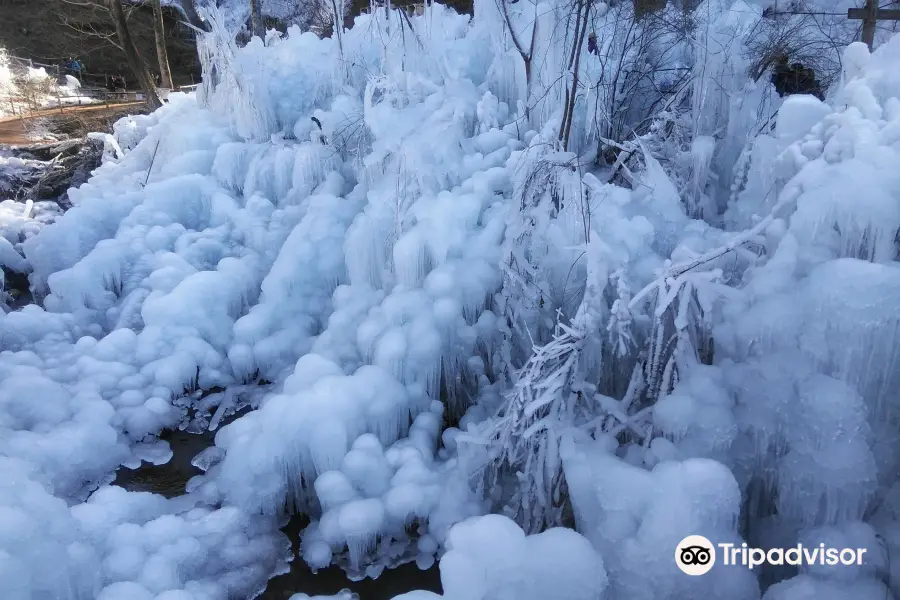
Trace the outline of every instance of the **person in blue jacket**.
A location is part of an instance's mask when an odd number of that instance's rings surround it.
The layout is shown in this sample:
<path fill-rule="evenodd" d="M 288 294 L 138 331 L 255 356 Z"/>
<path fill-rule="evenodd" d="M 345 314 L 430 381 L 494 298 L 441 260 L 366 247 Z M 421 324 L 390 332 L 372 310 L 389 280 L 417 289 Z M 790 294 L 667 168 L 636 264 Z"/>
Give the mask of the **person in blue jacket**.
<path fill-rule="evenodd" d="M 84 66 L 82 62 L 78 58 L 73 58 L 68 66 L 68 67 L 74 76 L 79 77 L 83 74 Z"/>

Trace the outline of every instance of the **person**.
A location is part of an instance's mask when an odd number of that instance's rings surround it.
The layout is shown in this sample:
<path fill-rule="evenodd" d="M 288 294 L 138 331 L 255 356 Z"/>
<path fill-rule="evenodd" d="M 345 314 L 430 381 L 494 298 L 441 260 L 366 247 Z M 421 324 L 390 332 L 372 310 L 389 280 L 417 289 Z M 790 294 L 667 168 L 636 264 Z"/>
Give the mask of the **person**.
<path fill-rule="evenodd" d="M 124 80 L 121 76 L 117 75 L 113 75 L 108 77 L 107 86 L 108 91 L 113 94 L 119 94 L 125 92 L 125 84 Z"/>
<path fill-rule="evenodd" d="M 589 35 L 588 40 L 588 49 L 589 53 L 599 56 L 599 52 L 597 44 L 597 40 L 596 33 L 592 31 Z"/>

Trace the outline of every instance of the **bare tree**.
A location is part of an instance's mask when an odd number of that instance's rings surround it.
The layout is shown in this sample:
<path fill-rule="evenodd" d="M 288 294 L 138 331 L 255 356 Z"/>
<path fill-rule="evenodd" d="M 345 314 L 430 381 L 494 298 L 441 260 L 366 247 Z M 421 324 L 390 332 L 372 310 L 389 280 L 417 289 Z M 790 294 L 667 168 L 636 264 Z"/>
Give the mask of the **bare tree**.
<path fill-rule="evenodd" d="M 525 115 L 526 119 L 530 119 L 530 105 L 532 90 L 532 80 L 533 76 L 532 71 L 533 59 L 537 37 L 538 27 L 538 22 L 537 5 L 535 5 L 535 12 L 532 26 L 530 39 L 527 48 L 518 37 L 512 24 L 508 9 L 506 0 L 497 0 L 497 4 L 501 11 L 506 29 L 509 34 L 516 49 L 522 59 L 524 64 L 525 82 Z"/>
<path fill-rule="evenodd" d="M 817 79 L 826 88 L 839 78 L 841 71 L 840 57 L 843 48 L 856 39 L 859 30 L 849 25 L 845 17 L 815 11 L 815 7 L 800 3 L 794 14 L 764 14 L 764 18 L 757 21 L 747 35 L 746 50 L 751 63 L 750 76 L 757 81 L 781 58 L 789 59 L 791 63 L 798 62 L 814 71 Z"/>
<path fill-rule="evenodd" d="M 128 64 L 145 93 L 147 103 L 150 109 L 154 110 L 162 106 L 154 81 L 136 47 L 129 31 L 124 11 L 120 0 L 105 0 L 106 6 L 114 23 L 120 46 L 125 54 Z"/>
<path fill-rule="evenodd" d="M 583 42 L 589 22 L 589 14 L 591 3 L 584 0 L 579 0 L 574 7 L 575 27 L 573 42 L 568 64 L 569 78 L 566 83 L 564 112 L 558 136 L 559 141 L 564 151 L 568 149 L 575 104 L 578 93 L 580 60 L 582 53 Z"/>
<path fill-rule="evenodd" d="M 68 28 L 73 30 L 81 40 L 85 37 L 101 39 L 103 44 L 110 44 L 123 52 L 130 68 L 140 88 L 144 91 L 149 107 L 153 110 L 162 105 L 153 79 L 135 44 L 128 25 L 129 15 L 137 6 L 130 3 L 123 4 L 123 0 L 62 0 L 69 5 L 87 7 L 106 13 L 108 17 L 109 28 L 93 23 L 67 18 L 65 14 L 61 14 L 62 23 Z M 185 0 L 183 4 L 193 4 L 189 0 Z"/>
<path fill-rule="evenodd" d="M 108 8 L 103 0 L 63 0 L 64 3 L 76 7 L 80 7 L 106 14 L 103 19 L 94 20 L 86 18 L 79 18 L 70 14 L 65 10 L 60 11 L 59 16 L 61 23 L 73 32 L 67 34 L 67 36 L 80 40 L 84 45 L 86 37 L 99 40 L 98 47 L 102 47 L 107 44 L 122 50 L 121 46 L 111 19 L 105 19 L 109 12 Z M 133 7 L 122 8 L 126 14 L 126 22 Z"/>
<path fill-rule="evenodd" d="M 265 33 L 260 4 L 262 0 L 250 0 L 251 35 L 264 39 Z"/>
<path fill-rule="evenodd" d="M 152 0 L 152 6 L 154 17 L 154 32 L 157 56 L 159 64 L 160 80 L 160 85 L 165 88 L 171 89 L 174 87 L 169 63 L 165 40 L 165 28 L 160 0 Z"/>

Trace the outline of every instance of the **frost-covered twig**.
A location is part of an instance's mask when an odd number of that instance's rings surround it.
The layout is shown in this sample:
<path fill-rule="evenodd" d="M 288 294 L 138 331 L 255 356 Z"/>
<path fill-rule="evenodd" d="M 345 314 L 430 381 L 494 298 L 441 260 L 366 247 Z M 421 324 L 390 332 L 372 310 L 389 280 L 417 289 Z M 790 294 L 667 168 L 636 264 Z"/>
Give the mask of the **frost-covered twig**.
<path fill-rule="evenodd" d="M 490 421 L 484 440 L 493 451 L 485 473 L 485 484 L 490 488 L 502 483 L 503 475 L 515 474 L 520 482 L 507 505 L 528 532 L 538 531 L 549 525 L 558 523 L 560 518 L 562 473 L 558 455 L 558 437 L 567 423 L 574 424 L 576 414 L 586 407 L 582 392 L 573 388 L 581 347 L 584 337 L 582 333 L 558 322 L 553 341 L 544 346 L 535 348 L 534 353 L 520 373 L 518 381 L 494 420 Z"/>
<path fill-rule="evenodd" d="M 226 112 L 238 134 L 247 139 L 267 139 L 276 120 L 264 86 L 254 85 L 253 76 L 238 64 L 235 36 L 227 27 L 221 11 L 213 5 L 198 7 L 199 14 L 209 25 L 209 31 L 201 34 L 198 40 L 198 51 L 203 71 L 203 78 L 197 95 L 203 104 L 210 105 L 221 95 L 219 109 Z"/>
<path fill-rule="evenodd" d="M 736 235 L 726 244 L 705 253 L 695 258 L 676 265 L 668 265 L 664 273 L 637 293 L 629 303 L 628 307 L 632 310 L 638 307 L 646 299 L 647 295 L 669 282 L 673 282 L 679 277 L 701 265 L 711 262 L 747 243 L 755 242 L 761 234 L 771 225 L 788 201 L 783 198 L 773 209 L 768 216 L 763 219 L 755 226 Z"/>

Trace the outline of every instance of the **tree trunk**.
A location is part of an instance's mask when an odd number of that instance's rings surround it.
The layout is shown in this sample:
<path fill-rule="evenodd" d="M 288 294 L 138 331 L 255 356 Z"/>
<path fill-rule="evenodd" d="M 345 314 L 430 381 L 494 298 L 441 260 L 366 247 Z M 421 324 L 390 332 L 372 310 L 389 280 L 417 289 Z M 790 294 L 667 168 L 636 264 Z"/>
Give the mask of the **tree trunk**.
<path fill-rule="evenodd" d="M 344 23 L 343 22 L 343 4 L 342 0 L 331 0 L 332 24 L 332 36 L 337 40 L 340 56 L 343 57 L 342 35 Z"/>
<path fill-rule="evenodd" d="M 539 16 L 537 10 L 537 5 L 535 5 L 535 13 L 530 42 L 528 51 L 526 52 L 516 34 L 511 21 L 507 7 L 506 0 L 498 0 L 498 4 L 501 9 L 507 31 L 510 35 L 516 49 L 520 55 L 524 64 L 525 80 L 525 99 L 524 101 L 526 122 L 531 123 L 531 107 L 530 105 L 532 93 L 532 67 L 537 37 Z"/>
<path fill-rule="evenodd" d="M 589 20 L 590 3 L 584 1 L 576 6 L 575 36 L 569 63 L 569 67 L 571 79 L 567 83 L 563 117 L 558 136 L 563 152 L 568 150 L 569 141 L 579 82 L 578 73 L 583 43 Z M 581 13 L 583 7 L 584 13 Z"/>
<path fill-rule="evenodd" d="M 265 38 L 265 33 L 263 24 L 260 4 L 261 0 L 250 0 L 251 34 L 264 40 Z"/>
<path fill-rule="evenodd" d="M 150 109 L 154 110 L 161 107 L 162 103 L 157 93 L 154 82 L 132 39 L 126 20 L 121 0 L 104 0 L 112 18 L 120 45 L 125 53 L 128 64 L 145 94 L 147 103 Z"/>
<path fill-rule="evenodd" d="M 160 0 L 152 0 L 152 5 L 154 16 L 154 30 L 157 56 L 159 64 L 160 81 L 161 88 L 174 89 L 168 58 L 165 39 L 165 29 L 161 4 Z"/>
<path fill-rule="evenodd" d="M 865 8 L 867 12 L 866 16 L 863 20 L 861 39 L 868 47 L 870 52 L 873 50 L 874 39 L 877 23 L 875 18 L 878 8 L 878 4 L 877 0 L 866 0 Z"/>

